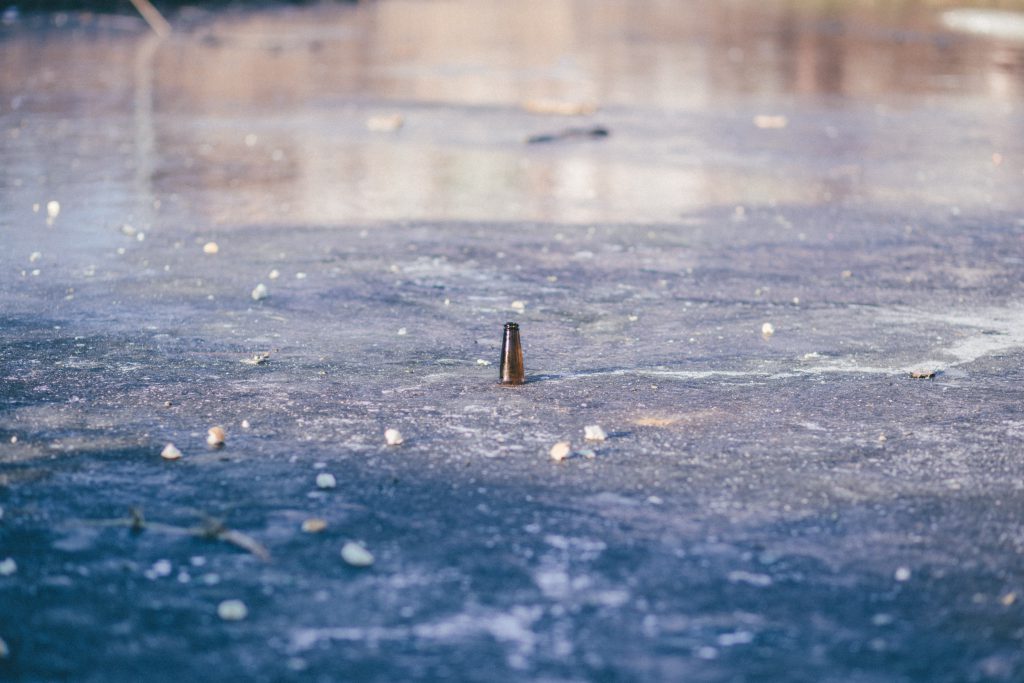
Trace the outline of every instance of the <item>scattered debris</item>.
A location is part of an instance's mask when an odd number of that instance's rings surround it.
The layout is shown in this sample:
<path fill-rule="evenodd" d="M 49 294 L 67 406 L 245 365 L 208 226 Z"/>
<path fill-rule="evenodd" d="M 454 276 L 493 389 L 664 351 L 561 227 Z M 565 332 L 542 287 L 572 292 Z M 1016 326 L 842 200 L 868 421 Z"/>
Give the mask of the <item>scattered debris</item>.
<path fill-rule="evenodd" d="M 9 576 L 13 574 L 17 571 L 17 562 L 12 558 L 9 557 L 0 562 L 0 576 Z"/>
<path fill-rule="evenodd" d="M 576 138 L 593 139 L 607 138 L 610 133 L 607 128 L 600 126 L 593 127 L 570 127 L 557 132 L 533 135 L 526 139 L 526 144 L 534 144 L 547 143 Z"/>
<path fill-rule="evenodd" d="M 786 116 L 780 115 L 766 115 L 762 114 L 754 117 L 753 121 L 755 126 L 760 129 L 782 129 L 788 127 L 788 120 Z"/>
<path fill-rule="evenodd" d="M 387 445 L 392 446 L 402 444 L 404 440 L 401 432 L 393 428 L 386 429 L 384 434 Z"/>
<path fill-rule="evenodd" d="M 235 599 L 230 599 L 221 602 L 217 608 L 217 613 L 220 618 L 226 621 L 237 621 L 245 619 L 248 615 L 248 611 L 246 606 L 242 601 Z"/>
<path fill-rule="evenodd" d="M 226 527 L 221 520 L 200 512 L 202 523 L 193 527 L 186 527 L 156 522 L 147 522 L 140 508 L 132 508 L 127 518 L 90 521 L 86 523 L 102 526 L 122 526 L 130 528 L 133 532 L 140 533 L 147 530 L 155 532 L 217 540 L 234 545 L 265 561 L 269 561 L 270 557 L 269 551 L 260 543 L 245 533 Z"/>
<path fill-rule="evenodd" d="M 221 447 L 225 444 L 226 436 L 225 430 L 220 426 L 214 426 L 208 430 L 208 434 L 206 440 L 208 445 L 215 448 Z"/>
<path fill-rule="evenodd" d="M 241 360 L 242 363 L 253 365 L 262 365 L 268 362 L 271 354 L 268 352 L 259 352 L 248 358 Z"/>
<path fill-rule="evenodd" d="M 681 418 L 677 416 L 643 416 L 633 420 L 633 423 L 639 426 L 654 427 L 667 427 L 679 422 Z"/>
<path fill-rule="evenodd" d="M 763 338 L 767 340 L 775 333 L 775 329 L 771 322 L 765 322 L 761 328 L 761 333 Z"/>
<path fill-rule="evenodd" d="M 584 427 L 584 432 L 585 440 L 592 441 L 606 441 L 607 435 L 602 426 L 594 424 L 596 425 L 588 425 Z"/>
<path fill-rule="evenodd" d="M 172 443 L 167 443 L 163 450 L 160 452 L 161 457 L 167 460 L 176 460 L 182 458 L 182 452 Z"/>
<path fill-rule="evenodd" d="M 522 103 L 522 109 L 530 113 L 539 114 L 565 116 L 580 116 L 594 114 L 597 110 L 596 104 L 589 102 L 577 102 L 537 98 L 528 100 Z"/>
<path fill-rule="evenodd" d="M 404 117 L 400 114 L 395 113 L 393 114 L 370 116 L 366 121 L 366 128 L 372 132 L 394 132 L 400 129 L 404 124 Z"/>
<path fill-rule="evenodd" d="M 561 441 L 554 444 L 549 451 L 550 458 L 556 462 L 560 462 L 568 458 L 571 452 L 571 443 L 567 441 Z"/>
<path fill-rule="evenodd" d="M 930 379 L 936 377 L 936 370 L 915 370 L 910 372 L 910 377 L 914 379 Z"/>
<path fill-rule="evenodd" d="M 251 296 L 254 301 L 259 301 L 267 298 L 268 294 L 268 289 L 263 283 L 259 283 L 251 292 Z"/>
<path fill-rule="evenodd" d="M 316 486 L 321 489 L 334 489 L 337 484 L 336 479 L 333 474 L 324 472 L 322 472 L 316 475 Z"/>
<path fill-rule="evenodd" d="M 370 567 L 374 562 L 374 556 L 364 547 L 360 544 L 353 542 L 346 542 L 341 550 L 341 556 L 344 561 L 351 566 L 356 567 Z"/>
<path fill-rule="evenodd" d="M 210 255 L 217 254 L 219 251 L 219 245 L 215 242 L 211 241 L 204 244 L 203 249 L 203 253 Z"/>
<path fill-rule="evenodd" d="M 327 523 L 324 519 L 318 518 L 310 518 L 303 521 L 301 526 L 301 530 L 306 533 L 318 533 L 326 529 Z"/>

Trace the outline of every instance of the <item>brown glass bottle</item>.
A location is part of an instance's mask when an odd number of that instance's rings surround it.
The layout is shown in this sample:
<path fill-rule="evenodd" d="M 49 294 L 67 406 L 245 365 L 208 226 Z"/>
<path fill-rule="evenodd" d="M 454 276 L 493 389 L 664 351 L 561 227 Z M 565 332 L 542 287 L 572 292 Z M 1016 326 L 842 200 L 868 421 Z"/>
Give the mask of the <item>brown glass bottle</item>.
<path fill-rule="evenodd" d="M 508 322 L 504 327 L 500 364 L 500 383 L 506 385 L 517 385 L 525 382 L 525 376 L 522 349 L 520 340 L 518 323 Z"/>

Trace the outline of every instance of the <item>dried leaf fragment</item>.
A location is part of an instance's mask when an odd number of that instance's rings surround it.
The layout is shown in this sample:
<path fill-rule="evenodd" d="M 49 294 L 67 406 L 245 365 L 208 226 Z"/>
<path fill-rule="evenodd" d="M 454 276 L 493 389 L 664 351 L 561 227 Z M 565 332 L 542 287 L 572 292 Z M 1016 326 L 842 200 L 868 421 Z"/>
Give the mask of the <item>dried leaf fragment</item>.
<path fill-rule="evenodd" d="M 318 533 L 326 529 L 327 525 L 326 520 L 319 518 L 310 518 L 303 521 L 301 526 L 301 530 L 306 533 Z"/>
<path fill-rule="evenodd" d="M 598 108 L 593 102 L 578 102 L 538 98 L 527 100 L 522 103 L 522 108 L 528 113 L 565 116 L 577 116 L 593 114 Z"/>

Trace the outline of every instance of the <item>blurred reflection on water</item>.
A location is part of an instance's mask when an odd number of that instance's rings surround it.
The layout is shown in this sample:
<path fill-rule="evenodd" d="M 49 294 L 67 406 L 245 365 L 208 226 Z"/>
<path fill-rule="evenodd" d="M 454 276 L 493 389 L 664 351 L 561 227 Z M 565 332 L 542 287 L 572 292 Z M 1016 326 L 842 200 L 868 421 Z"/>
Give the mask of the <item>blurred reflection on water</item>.
<path fill-rule="evenodd" d="M 965 203 L 1018 205 L 1017 181 L 982 178 L 980 188 L 961 189 L 963 176 L 990 171 L 992 155 L 1020 149 L 1024 42 L 956 34 L 944 28 L 934 3 L 579 1 L 534 2 L 385 0 L 366 4 L 181 15 L 175 35 L 160 43 L 130 19 L 73 18 L 60 30 L 13 25 L 0 33 L 1 219 L 5 225 L 37 219 L 31 205 L 56 196 L 84 229 L 126 222 L 197 230 L 259 224 L 350 223 L 387 219 L 666 221 L 703 206 L 749 203 L 810 203 L 949 199 Z M 527 147 L 525 136 L 578 123 L 582 119 L 611 126 L 609 140 Z M 522 111 L 521 104 L 538 98 L 598 104 L 600 110 L 590 117 L 539 116 Z M 952 104 L 983 114 L 985 128 L 956 131 L 929 115 Z M 960 158 L 936 149 L 936 139 L 953 134 L 978 138 L 977 156 Z M 406 124 L 394 134 L 367 131 L 366 117 L 400 111 Z M 886 116 L 921 116 L 920 124 L 893 133 Z M 784 117 L 776 130 L 761 130 L 751 123 L 756 114 Z M 913 159 L 918 174 L 908 178 L 903 159 Z"/>

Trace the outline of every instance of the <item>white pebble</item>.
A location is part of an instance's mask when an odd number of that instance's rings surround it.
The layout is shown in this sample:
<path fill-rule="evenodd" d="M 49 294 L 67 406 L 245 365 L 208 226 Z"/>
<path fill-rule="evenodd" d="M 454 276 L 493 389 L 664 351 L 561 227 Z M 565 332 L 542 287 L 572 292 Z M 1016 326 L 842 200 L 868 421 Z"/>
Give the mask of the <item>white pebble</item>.
<path fill-rule="evenodd" d="M 510 308 L 520 313 L 524 312 L 526 307 L 526 303 L 520 300 L 516 300 L 510 304 Z"/>
<path fill-rule="evenodd" d="M 227 621 L 237 621 L 245 619 L 248 615 L 248 611 L 246 606 L 242 601 L 235 599 L 221 601 L 217 608 L 217 613 L 220 618 Z"/>
<path fill-rule="evenodd" d="M 588 425 L 584 427 L 585 439 L 591 441 L 605 441 L 607 437 L 606 433 L 600 425 Z"/>
<path fill-rule="evenodd" d="M 341 558 L 348 564 L 355 567 L 366 567 L 371 566 L 374 562 L 374 556 L 360 544 L 353 542 L 346 542 L 341 550 Z"/>
<path fill-rule="evenodd" d="M 491 362 L 487 360 L 483 359 L 477 359 L 475 364 L 482 366 L 487 366 L 491 365 Z"/>
<path fill-rule="evenodd" d="M 47 215 L 50 220 L 55 219 L 59 215 L 61 208 L 60 203 L 55 200 L 51 200 L 46 204 Z"/>
<path fill-rule="evenodd" d="M 905 566 L 901 566 L 896 569 L 894 575 L 895 580 L 899 582 L 904 582 L 910 579 L 911 575 L 911 570 Z"/>
<path fill-rule="evenodd" d="M 166 559 L 160 559 L 153 564 L 151 568 L 153 574 L 158 577 L 165 577 L 171 574 L 173 569 L 171 562 Z"/>
<path fill-rule="evenodd" d="M 399 329 L 397 333 L 400 336 L 405 336 L 407 333 L 407 328 L 403 327 Z"/>
<path fill-rule="evenodd" d="M 272 269 L 268 275 L 268 278 L 272 280 L 276 279 L 280 277 L 280 272 L 276 269 Z"/>
<path fill-rule="evenodd" d="M 323 489 L 331 489 L 335 488 L 337 484 L 336 479 L 333 474 L 324 472 L 323 472 L 316 475 L 316 487 Z"/>
<path fill-rule="evenodd" d="M 259 301 L 268 297 L 268 289 L 264 284 L 260 283 L 251 291 L 251 296 L 254 301 Z"/>
<path fill-rule="evenodd" d="M 763 337 L 767 339 L 773 335 L 775 331 L 774 326 L 769 322 L 765 322 L 761 328 L 761 333 Z"/>
<path fill-rule="evenodd" d="M 386 443 L 390 446 L 398 445 L 402 444 L 404 440 L 402 434 L 397 429 L 389 428 L 384 433 Z"/>
<path fill-rule="evenodd" d="M 394 132 L 400 129 L 404 123 L 404 117 L 400 114 L 395 113 L 393 114 L 371 116 L 366 121 L 366 125 L 367 129 L 373 132 Z"/>
<path fill-rule="evenodd" d="M 556 462 L 560 462 L 566 459 L 569 455 L 571 451 L 571 444 L 567 441 L 561 441 L 554 444 L 549 451 L 550 458 Z"/>
<path fill-rule="evenodd" d="M 168 443 L 161 452 L 161 457 L 168 460 L 176 460 L 182 458 L 182 452 L 172 443 Z"/>
<path fill-rule="evenodd" d="M 17 562 L 12 558 L 9 557 L 0 562 L 0 576 L 9 576 L 13 574 L 17 571 Z"/>
<path fill-rule="evenodd" d="M 215 447 L 223 446 L 226 439 L 226 434 L 224 429 L 218 425 L 209 429 L 206 441 L 207 441 L 208 445 Z"/>
<path fill-rule="evenodd" d="M 203 249 L 203 253 L 210 255 L 217 254 L 219 251 L 219 245 L 215 242 L 211 241 L 204 244 Z"/>
<path fill-rule="evenodd" d="M 29 259 L 30 263 L 33 263 L 37 261 L 42 258 L 42 252 L 36 251 L 31 253 Z"/>
<path fill-rule="evenodd" d="M 241 427 L 244 429 L 250 429 L 251 425 L 250 423 L 247 419 L 243 419 L 241 423 Z"/>

